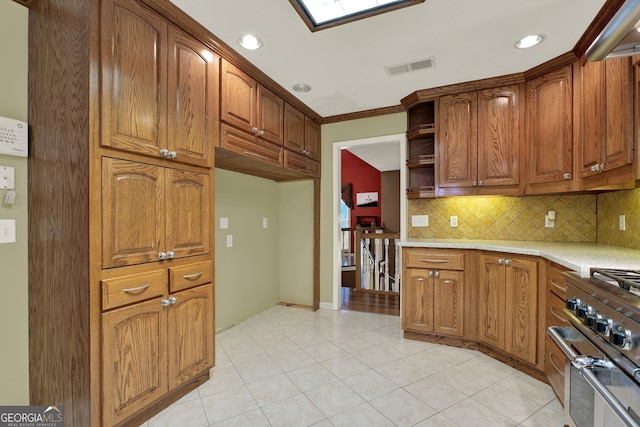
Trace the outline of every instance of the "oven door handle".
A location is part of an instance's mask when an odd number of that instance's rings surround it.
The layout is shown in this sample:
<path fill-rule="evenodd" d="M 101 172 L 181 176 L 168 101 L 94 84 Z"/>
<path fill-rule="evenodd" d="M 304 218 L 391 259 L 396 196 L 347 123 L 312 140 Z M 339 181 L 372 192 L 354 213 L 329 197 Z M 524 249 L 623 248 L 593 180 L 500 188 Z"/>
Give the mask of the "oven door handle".
<path fill-rule="evenodd" d="M 640 424 L 633 418 L 630 415 L 625 408 L 601 382 L 593 371 L 591 364 L 584 364 L 584 356 L 577 354 L 566 341 L 564 337 L 567 336 L 569 331 L 579 333 L 575 329 L 568 327 L 551 326 L 546 330 L 553 340 L 560 348 L 574 366 L 578 368 L 581 375 L 590 385 L 603 399 L 612 410 L 629 426 L 636 427 L 640 427 Z"/>

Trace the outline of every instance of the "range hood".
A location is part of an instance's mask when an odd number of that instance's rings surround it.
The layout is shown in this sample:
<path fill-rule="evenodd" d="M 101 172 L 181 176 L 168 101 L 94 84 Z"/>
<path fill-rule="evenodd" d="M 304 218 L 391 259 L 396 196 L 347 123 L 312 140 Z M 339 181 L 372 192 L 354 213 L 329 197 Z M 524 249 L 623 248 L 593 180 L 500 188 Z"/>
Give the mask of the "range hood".
<path fill-rule="evenodd" d="M 597 61 L 612 58 L 632 55 L 640 53 L 640 32 L 637 30 L 640 25 L 640 0 L 626 0 L 611 20 L 587 50 L 585 54 L 588 61 Z"/>

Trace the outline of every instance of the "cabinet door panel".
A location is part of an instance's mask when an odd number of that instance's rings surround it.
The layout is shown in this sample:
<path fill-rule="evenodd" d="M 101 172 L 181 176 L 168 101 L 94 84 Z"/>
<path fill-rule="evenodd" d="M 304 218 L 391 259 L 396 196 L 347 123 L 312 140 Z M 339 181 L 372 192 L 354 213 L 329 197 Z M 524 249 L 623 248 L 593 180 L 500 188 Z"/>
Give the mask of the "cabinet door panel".
<path fill-rule="evenodd" d="M 172 388 L 188 380 L 194 376 L 212 367 L 214 362 L 214 329 L 213 306 L 213 286 L 211 284 L 173 294 L 177 300 L 168 311 L 168 318 L 169 330 L 168 334 L 169 372 L 169 387 Z"/>
<path fill-rule="evenodd" d="M 173 27 L 169 27 L 168 86 L 168 126 L 169 130 L 168 149 L 177 152 L 177 161 L 206 166 L 213 166 L 212 149 L 218 137 L 219 129 L 219 113 L 218 76 L 219 58 L 204 45 L 192 37 Z"/>
<path fill-rule="evenodd" d="M 536 365 L 536 345 L 538 318 L 537 263 L 534 261 L 511 258 L 511 265 L 506 268 L 505 286 L 506 304 L 506 315 L 509 326 L 505 331 L 505 350 L 510 354 Z"/>
<path fill-rule="evenodd" d="M 464 273 L 459 271 L 454 271 L 438 270 L 438 277 L 434 279 L 434 296 L 433 300 L 434 332 L 448 335 L 459 336 L 463 336 L 464 312 Z"/>
<path fill-rule="evenodd" d="M 411 268 L 406 270 L 408 275 L 404 284 L 403 311 L 403 329 L 416 331 L 433 332 L 433 280 L 428 277 L 428 270 Z"/>
<path fill-rule="evenodd" d="M 632 69 L 630 63 L 630 58 L 626 57 L 604 61 L 606 73 L 606 141 L 604 145 L 602 162 L 605 171 L 617 168 L 633 162 L 633 117 L 633 96 Z"/>
<path fill-rule="evenodd" d="M 444 187 L 471 187 L 477 179 L 477 93 L 471 93 L 440 97 L 439 108 L 439 139 L 438 143 L 440 171 L 440 179 L 439 186 Z"/>
<path fill-rule="evenodd" d="M 257 99 L 257 83 L 248 75 L 230 63 L 223 59 L 221 62 L 221 107 L 220 114 L 222 120 L 246 132 L 253 134 L 252 128 L 257 127 L 257 121 L 256 117 L 257 111 L 256 105 Z"/>
<path fill-rule="evenodd" d="M 315 160 L 320 160 L 321 129 L 320 125 L 308 117 L 305 117 L 305 149 L 309 157 Z"/>
<path fill-rule="evenodd" d="M 109 312 L 102 315 L 103 346 L 103 415 L 104 425 L 113 425 L 125 419 L 164 394 L 168 391 L 166 351 L 167 317 L 159 298 Z"/>
<path fill-rule="evenodd" d="M 176 258 L 195 255 L 205 254 L 210 251 L 209 232 L 209 208 L 210 204 L 209 191 L 210 186 L 209 175 L 180 170 L 167 169 L 165 192 L 166 196 L 166 247 L 164 251 L 173 251 Z"/>
<path fill-rule="evenodd" d="M 284 112 L 284 101 L 276 95 L 262 86 L 258 85 L 258 128 L 261 133 L 260 137 L 282 147 L 284 138 L 283 132 Z"/>
<path fill-rule="evenodd" d="M 498 257 L 481 255 L 480 258 L 480 267 L 479 300 L 480 314 L 479 337 L 481 341 L 501 349 L 504 347 L 505 314 L 504 316 L 505 304 L 504 273 L 504 267 L 497 262 Z"/>
<path fill-rule="evenodd" d="M 605 131 L 604 113 L 605 109 L 605 90 L 604 86 L 605 70 L 605 66 L 604 62 L 591 62 L 587 61 L 581 68 L 582 82 L 582 111 L 583 117 L 582 122 L 583 136 L 581 162 L 581 177 L 597 174 L 598 170 L 592 170 L 592 166 L 600 163 L 602 147 L 602 144 L 606 136 Z"/>
<path fill-rule="evenodd" d="M 572 67 L 568 66 L 527 82 L 527 143 L 529 147 L 529 184 L 559 183 L 557 190 L 570 189 L 573 178 L 573 110 Z"/>
<path fill-rule="evenodd" d="M 305 145 L 305 118 L 304 114 L 288 104 L 285 104 L 284 129 L 284 146 L 289 149 L 297 153 L 302 153 Z"/>
<path fill-rule="evenodd" d="M 164 202 L 162 189 L 164 180 L 161 168 L 155 166 L 110 158 L 103 158 L 102 169 L 102 202 L 103 228 L 102 233 L 103 247 L 103 268 L 107 268 L 156 261 L 165 237 L 165 227 L 163 211 Z"/>
<path fill-rule="evenodd" d="M 157 156 L 160 149 L 166 147 L 166 62 L 167 26 L 165 21 L 136 2 L 116 0 L 113 5 L 104 7 L 103 24 L 106 30 L 102 40 L 103 60 L 102 78 L 103 86 L 103 133 L 102 144 L 121 149 Z"/>
<path fill-rule="evenodd" d="M 521 96 L 521 88 L 517 85 L 505 88 L 484 90 L 479 93 L 478 102 L 478 180 L 482 186 L 503 185 L 516 185 L 520 182 L 519 157 L 519 150 L 522 130 L 521 121 L 523 117 L 520 110 Z"/>

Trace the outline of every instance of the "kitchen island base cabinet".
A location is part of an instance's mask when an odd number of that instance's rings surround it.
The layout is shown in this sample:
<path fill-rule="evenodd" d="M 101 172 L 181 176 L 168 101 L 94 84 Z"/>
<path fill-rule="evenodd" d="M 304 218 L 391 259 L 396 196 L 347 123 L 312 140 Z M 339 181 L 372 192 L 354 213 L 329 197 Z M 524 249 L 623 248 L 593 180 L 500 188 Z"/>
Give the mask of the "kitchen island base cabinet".
<path fill-rule="evenodd" d="M 459 252 L 407 249 L 403 257 L 405 264 L 405 279 L 403 303 L 403 327 L 404 331 L 424 332 L 455 337 L 462 337 L 464 332 L 464 254 Z"/>

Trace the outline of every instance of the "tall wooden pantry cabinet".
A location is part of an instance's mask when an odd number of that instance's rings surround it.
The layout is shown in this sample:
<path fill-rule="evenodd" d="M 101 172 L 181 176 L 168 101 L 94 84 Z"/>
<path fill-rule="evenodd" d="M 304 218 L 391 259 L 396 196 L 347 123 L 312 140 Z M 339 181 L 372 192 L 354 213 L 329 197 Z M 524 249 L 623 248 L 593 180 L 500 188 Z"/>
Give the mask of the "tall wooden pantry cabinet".
<path fill-rule="evenodd" d="M 29 7 L 29 120 L 30 134 L 29 181 L 29 273 L 30 397 L 32 405 L 58 405 L 64 408 L 65 426 L 137 425 L 208 379 L 214 360 L 214 229 L 213 225 L 214 177 L 214 145 L 219 133 L 219 56 L 211 49 L 149 7 L 152 1 L 122 0 L 39 0 Z"/>

